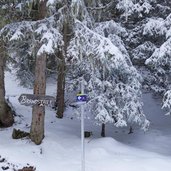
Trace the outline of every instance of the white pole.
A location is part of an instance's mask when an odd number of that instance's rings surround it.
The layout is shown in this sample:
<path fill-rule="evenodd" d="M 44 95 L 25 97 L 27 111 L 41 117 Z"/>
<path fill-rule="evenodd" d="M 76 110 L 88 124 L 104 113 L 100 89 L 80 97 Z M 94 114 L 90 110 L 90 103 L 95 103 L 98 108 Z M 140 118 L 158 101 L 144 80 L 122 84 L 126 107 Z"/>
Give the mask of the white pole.
<path fill-rule="evenodd" d="M 84 106 L 82 103 L 81 108 L 81 147 L 82 155 L 81 153 L 82 157 L 81 156 L 82 163 L 82 171 L 85 171 L 85 148 L 84 133 Z"/>
<path fill-rule="evenodd" d="M 81 171 L 85 171 L 85 147 L 84 132 L 84 104 L 82 104 L 81 107 L 81 169 L 82 167 Z M 80 84 L 81 88 L 81 94 L 84 94 L 84 83 L 83 76 L 81 80 L 81 86 Z M 82 51 L 81 46 L 82 44 L 80 40 L 80 59 L 82 62 Z"/>

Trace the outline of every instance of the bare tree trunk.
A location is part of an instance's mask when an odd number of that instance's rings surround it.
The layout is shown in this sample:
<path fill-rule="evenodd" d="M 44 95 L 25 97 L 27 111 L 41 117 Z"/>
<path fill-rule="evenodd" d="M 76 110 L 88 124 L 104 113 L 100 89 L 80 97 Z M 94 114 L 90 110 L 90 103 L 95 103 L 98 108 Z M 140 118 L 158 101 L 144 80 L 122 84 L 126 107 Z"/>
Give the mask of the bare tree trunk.
<path fill-rule="evenodd" d="M 41 144 L 42 141 L 44 137 L 44 125 L 45 107 L 43 106 L 35 105 L 34 107 L 33 105 L 32 116 L 32 120 L 30 133 L 30 137 L 33 142 L 38 145 Z M 42 56 L 37 56 L 36 61 L 35 77 L 34 90 L 34 94 L 37 95 L 45 95 L 46 89 L 46 76 L 45 72 L 46 68 L 46 54 L 42 54 Z"/>
<path fill-rule="evenodd" d="M 105 137 L 105 125 L 106 124 L 102 123 L 101 136 L 104 137 Z"/>
<path fill-rule="evenodd" d="M 65 68 L 66 70 L 65 61 L 65 57 L 67 54 L 67 49 L 70 37 L 69 36 L 70 31 L 71 33 L 71 29 L 69 27 L 69 21 L 67 14 L 65 14 L 65 20 L 63 24 L 63 33 L 64 47 L 60 49 L 62 49 L 63 50 L 59 50 L 58 55 L 59 62 L 58 66 L 58 70 L 57 87 L 57 95 L 56 99 L 57 113 L 56 113 L 58 118 L 63 118 L 63 116 L 65 105 L 64 97 L 65 95 Z M 66 8 L 66 13 L 67 13 L 68 8 L 67 10 Z"/>
<path fill-rule="evenodd" d="M 30 133 L 30 137 L 33 142 L 38 145 L 41 144 L 42 141 L 44 137 L 44 122 L 45 112 L 45 108 L 44 106 L 34 105 L 32 111 L 32 120 Z M 46 54 L 44 53 L 39 56 L 36 57 L 35 77 L 34 88 L 34 94 L 37 95 L 45 95 L 46 91 Z M 37 15 L 35 16 L 37 16 L 36 20 L 42 19 L 45 18 L 46 14 L 46 4 L 47 0 L 42 1 L 36 0 L 34 0 L 33 3 L 34 6 L 35 4 L 35 8 L 38 8 Z"/>
<path fill-rule="evenodd" d="M 46 4 L 48 0 L 41 0 L 39 3 L 39 9 L 38 7 L 39 13 L 38 11 L 39 16 L 38 14 L 38 19 L 44 19 L 47 13 L 47 9 Z"/>
<path fill-rule="evenodd" d="M 128 134 L 132 134 L 133 132 L 133 128 L 134 127 L 130 126 Z"/>
<path fill-rule="evenodd" d="M 11 109 L 8 105 L 5 100 L 5 94 L 4 77 L 4 72 L 5 58 L 3 52 L 4 54 L 4 47 L 2 42 L 0 40 L 0 127 L 6 127 L 13 126 L 11 125 L 15 122 L 14 121 L 13 115 Z"/>
<path fill-rule="evenodd" d="M 47 11 L 46 4 L 48 0 L 41 0 L 43 1 L 37 0 L 33 0 L 32 5 L 31 15 L 30 13 L 32 20 L 36 21 L 42 19 L 44 19 L 47 13 Z"/>
<path fill-rule="evenodd" d="M 65 105 L 64 99 L 65 91 L 65 59 L 64 55 L 62 51 L 59 51 L 58 54 L 59 62 L 58 67 L 58 71 L 57 86 L 57 95 L 56 99 L 57 113 L 56 113 L 58 118 L 63 118 L 63 116 Z"/>

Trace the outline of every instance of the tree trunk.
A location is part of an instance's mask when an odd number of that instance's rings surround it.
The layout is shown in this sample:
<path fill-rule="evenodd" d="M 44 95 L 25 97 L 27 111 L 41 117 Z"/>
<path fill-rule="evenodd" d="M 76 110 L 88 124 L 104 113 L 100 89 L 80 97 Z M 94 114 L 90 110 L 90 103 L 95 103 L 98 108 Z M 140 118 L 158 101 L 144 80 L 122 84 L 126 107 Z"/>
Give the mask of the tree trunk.
<path fill-rule="evenodd" d="M 44 137 L 44 124 L 45 110 L 45 106 L 34 105 L 32 111 L 32 120 L 30 133 L 30 137 L 33 142 L 38 145 L 41 144 L 42 141 Z M 45 95 L 46 91 L 46 54 L 44 53 L 39 56 L 36 57 L 35 75 L 34 90 L 34 94 L 37 95 Z M 37 5 L 38 7 L 38 11 L 36 20 L 40 20 L 46 17 L 46 6 L 47 0 L 40 1 L 38 0 L 34 0 L 33 3 L 37 9 Z"/>
<path fill-rule="evenodd" d="M 102 125 L 101 136 L 104 137 L 105 137 L 105 124 L 103 123 Z"/>
<path fill-rule="evenodd" d="M 32 120 L 30 133 L 30 137 L 33 142 L 38 145 L 41 144 L 42 141 L 44 137 L 44 125 L 45 107 L 43 106 L 35 105 L 33 106 L 32 115 Z M 42 56 L 37 56 L 36 61 L 35 75 L 34 92 L 35 95 L 45 95 L 46 89 L 46 76 L 45 72 L 46 68 L 46 54 L 42 54 Z"/>
<path fill-rule="evenodd" d="M 65 61 L 65 57 L 67 54 L 67 49 L 70 38 L 70 34 L 71 30 L 69 26 L 69 17 L 65 13 L 65 20 L 63 24 L 63 33 L 64 47 L 60 48 L 63 50 L 59 50 L 58 55 L 59 62 L 58 66 L 58 70 L 57 87 L 57 94 L 56 101 L 57 113 L 56 113 L 58 118 L 63 118 L 63 116 L 65 105 L 64 97 L 65 93 L 65 68 L 66 70 Z M 67 10 L 66 8 L 66 13 L 67 13 L 68 8 Z"/>
<path fill-rule="evenodd" d="M 38 21 L 36 20 L 44 19 L 47 13 L 47 11 L 46 4 L 48 0 L 41 0 L 43 1 L 37 0 L 33 0 L 32 5 L 32 9 L 30 15 L 33 21 Z"/>
<path fill-rule="evenodd" d="M 128 134 L 132 134 L 133 132 L 133 128 L 134 127 L 130 126 Z"/>
<path fill-rule="evenodd" d="M 58 65 L 58 71 L 57 86 L 57 95 L 56 99 L 57 113 L 56 113 L 58 118 L 63 118 L 63 116 L 65 105 L 64 99 L 65 91 L 65 59 L 64 55 L 62 51 L 59 51 L 58 53 L 58 57 L 60 60 L 60 61 Z"/>
<path fill-rule="evenodd" d="M 4 72 L 5 58 L 3 54 L 4 52 L 3 44 L 0 40 L 0 56 L 1 54 L 0 59 L 0 127 L 6 127 L 13 126 L 11 125 L 15 122 L 14 121 L 13 115 L 11 109 L 6 102 L 5 98 L 5 94 L 4 77 Z"/>

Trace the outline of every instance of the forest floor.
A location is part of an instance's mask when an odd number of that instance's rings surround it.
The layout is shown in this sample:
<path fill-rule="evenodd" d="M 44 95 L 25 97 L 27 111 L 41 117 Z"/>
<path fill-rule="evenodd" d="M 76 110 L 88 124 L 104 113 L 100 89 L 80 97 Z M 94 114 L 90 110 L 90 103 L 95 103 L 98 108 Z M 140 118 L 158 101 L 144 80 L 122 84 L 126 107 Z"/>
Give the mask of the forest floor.
<path fill-rule="evenodd" d="M 64 119 L 57 119 L 55 116 L 55 111 L 47 107 L 46 109 L 45 126 L 45 137 L 42 144 L 38 146 L 34 144 L 27 138 L 16 140 L 12 139 L 12 132 L 13 128 L 20 129 L 29 132 L 30 128 L 32 108 L 20 105 L 17 98 L 23 93 L 32 93 L 32 90 L 27 89 L 20 87 L 15 79 L 15 76 L 7 72 L 5 76 L 6 88 L 6 96 L 12 104 L 17 115 L 15 118 L 15 123 L 12 128 L 0 129 L 0 171 L 6 170 L 10 171 L 19 169 L 25 166 L 34 166 L 37 171 L 81 171 L 81 151 L 80 128 L 80 120 L 75 118 L 71 119 L 73 117 L 71 108 L 67 108 Z M 92 131 L 92 135 L 90 138 L 86 138 L 85 142 L 86 162 L 86 167 L 85 171 L 171 171 L 171 117 L 163 115 L 166 112 L 161 110 L 161 104 L 160 100 L 153 98 L 151 94 L 145 92 L 143 96 L 144 106 L 144 111 L 151 122 L 150 131 L 144 132 L 138 129 L 137 130 L 133 124 L 134 133 L 128 134 L 129 130 L 126 128 L 118 129 L 111 125 L 107 125 L 106 130 L 106 138 L 100 138 L 100 127 L 96 125 L 90 120 L 86 119 L 85 126 L 85 130 Z M 55 88 L 56 86 L 50 81 L 47 86 L 47 94 L 50 95 L 55 96 L 56 92 Z"/>

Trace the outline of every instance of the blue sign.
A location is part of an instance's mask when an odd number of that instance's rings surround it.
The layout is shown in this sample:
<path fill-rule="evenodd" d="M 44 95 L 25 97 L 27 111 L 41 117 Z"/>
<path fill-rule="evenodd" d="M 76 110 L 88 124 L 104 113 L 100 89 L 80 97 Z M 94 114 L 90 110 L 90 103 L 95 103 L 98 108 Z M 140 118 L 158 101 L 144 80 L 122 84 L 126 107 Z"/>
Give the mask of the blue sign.
<path fill-rule="evenodd" d="M 87 100 L 87 95 L 83 94 L 77 94 L 77 102 L 86 102 Z"/>

